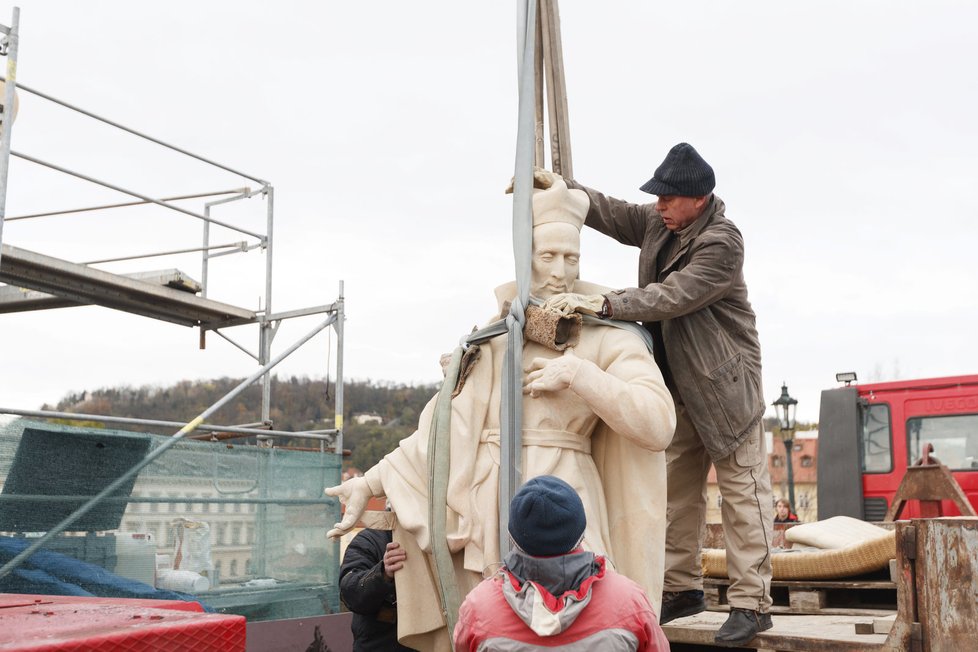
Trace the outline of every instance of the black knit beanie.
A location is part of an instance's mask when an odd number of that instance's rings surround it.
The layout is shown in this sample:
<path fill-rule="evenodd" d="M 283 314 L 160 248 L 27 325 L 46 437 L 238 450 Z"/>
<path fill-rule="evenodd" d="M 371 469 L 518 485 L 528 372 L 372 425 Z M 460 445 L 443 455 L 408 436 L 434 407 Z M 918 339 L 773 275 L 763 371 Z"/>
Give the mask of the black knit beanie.
<path fill-rule="evenodd" d="M 653 177 L 640 188 L 642 191 L 659 196 L 673 195 L 689 197 L 699 197 L 709 195 L 715 187 L 715 176 L 712 168 L 689 143 L 679 143 L 671 149 L 660 166 L 656 169 Z"/>
<path fill-rule="evenodd" d="M 553 476 L 539 476 L 528 481 L 514 496 L 510 504 L 509 533 L 516 544 L 529 555 L 537 557 L 557 556 L 572 551 L 581 540 L 586 526 L 586 518 L 582 501 L 575 490 L 563 480 Z"/>

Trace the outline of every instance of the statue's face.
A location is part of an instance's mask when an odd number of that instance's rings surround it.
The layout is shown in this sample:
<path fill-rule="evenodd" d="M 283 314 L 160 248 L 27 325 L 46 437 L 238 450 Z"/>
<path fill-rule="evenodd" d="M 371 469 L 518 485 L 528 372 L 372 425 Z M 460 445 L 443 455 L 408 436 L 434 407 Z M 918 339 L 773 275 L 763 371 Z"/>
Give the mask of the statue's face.
<path fill-rule="evenodd" d="M 580 233 L 575 227 L 567 223 L 553 222 L 538 226 L 533 229 L 533 244 L 531 294 L 540 299 L 546 299 L 557 294 L 571 292 L 579 275 L 580 241 Z"/>

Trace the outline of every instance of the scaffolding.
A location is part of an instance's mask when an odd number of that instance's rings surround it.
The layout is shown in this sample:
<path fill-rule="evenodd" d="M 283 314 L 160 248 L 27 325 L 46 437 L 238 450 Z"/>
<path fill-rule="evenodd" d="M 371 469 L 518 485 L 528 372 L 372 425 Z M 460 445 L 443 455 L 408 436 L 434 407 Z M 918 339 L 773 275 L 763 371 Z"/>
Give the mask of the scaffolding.
<path fill-rule="evenodd" d="M 305 431 L 296 435 L 327 435 L 335 452 L 342 449 L 343 285 L 340 281 L 339 295 L 334 303 L 276 313 L 273 309 L 273 258 L 274 188 L 269 181 L 191 152 L 84 109 L 16 81 L 19 9 L 14 7 L 10 26 L 0 26 L 3 37 L 0 54 L 7 57 L 3 107 L 14 106 L 14 90 L 25 92 L 126 133 L 258 185 L 254 189 L 249 186 L 155 198 L 150 195 L 11 149 L 12 119 L 3 119 L 0 134 L 0 282 L 0 314 L 86 305 L 98 305 L 172 323 L 199 328 L 201 349 L 209 330 L 266 367 L 271 359 L 272 343 L 281 321 L 313 315 L 327 315 L 337 335 L 335 429 Z M 4 223 L 89 212 L 120 209 L 150 204 L 202 223 L 200 246 L 75 262 L 16 247 L 4 242 Z M 135 200 L 14 215 L 6 216 L 7 178 L 11 157 L 126 195 Z M 264 252 L 264 283 L 261 306 L 257 311 L 209 298 L 210 259 L 255 250 Z M 95 265 L 126 260 L 149 259 L 197 252 L 201 253 L 200 281 L 177 269 L 118 274 L 98 269 Z M 213 208 L 258 197 L 265 202 L 266 224 L 264 231 L 255 231 L 212 216 Z M 256 352 L 230 338 L 223 329 L 257 324 L 259 336 Z M 269 372 L 262 374 L 262 427 L 272 428 Z M 211 242 L 212 224 L 232 231 L 245 239 L 224 243 Z M 202 211 L 190 210 L 177 202 L 203 200 Z"/>
<path fill-rule="evenodd" d="M 190 421 L 172 421 L 0 407 L 1 415 L 173 428 L 177 431 L 151 450 L 138 462 L 95 495 L 79 497 L 69 515 L 0 568 L 0 581 L 36 551 L 62 533 L 72 531 L 72 525 L 98 505 L 119 501 L 118 491 L 155 460 L 183 440 L 257 436 L 259 448 L 271 449 L 277 440 L 311 440 L 317 443 L 319 455 L 330 457 L 329 468 L 338 472 L 343 446 L 343 398 L 344 288 L 341 280 L 336 300 L 328 304 L 278 312 L 273 311 L 274 189 L 269 181 L 191 152 L 17 82 L 16 77 L 19 36 L 19 9 L 14 7 L 10 26 L 0 25 L 0 55 L 7 59 L 0 133 L 0 283 L 0 313 L 58 309 L 86 305 L 97 305 L 175 324 L 198 328 L 200 348 L 205 348 L 207 332 L 211 332 L 256 361 L 259 368 L 218 401 Z M 158 197 L 10 148 L 16 91 L 26 93 L 128 135 L 206 165 L 234 179 L 222 189 Z M 131 208 L 135 206 L 150 206 L 182 219 L 201 223 L 200 240 L 177 248 L 76 262 L 5 243 L 4 223 Z M 330 328 L 337 334 L 335 359 L 325 375 L 335 374 L 335 406 L 333 427 L 298 431 L 275 430 L 271 415 L 271 369 L 317 335 Z M 7 185 L 11 157 L 126 196 L 127 201 L 39 211 L 7 217 Z M 257 310 L 214 299 L 209 290 L 212 279 L 210 259 L 255 251 L 264 253 L 263 285 Z M 211 415 L 249 387 L 260 382 L 262 390 L 260 423 L 223 425 L 206 422 Z M 152 259 L 200 253 L 200 280 L 178 269 L 118 274 L 96 266 L 121 261 Z M 228 205 L 256 199 L 264 204 L 264 229 L 249 228 L 214 215 Z M 318 324 L 275 356 L 271 345 L 284 320 L 320 316 Z M 231 338 L 225 330 L 249 326 L 258 327 L 258 344 L 253 350 Z M 238 500 L 255 504 L 261 518 L 268 503 L 291 504 L 296 500 L 255 494 Z M 212 242 L 211 228 L 216 226 L 235 234 L 230 242 Z M 331 506 L 319 488 L 318 495 L 304 498 L 301 504 Z M 338 479 L 324 476 L 323 481 L 333 485 Z M 17 497 L 1 496 L 9 502 Z"/>

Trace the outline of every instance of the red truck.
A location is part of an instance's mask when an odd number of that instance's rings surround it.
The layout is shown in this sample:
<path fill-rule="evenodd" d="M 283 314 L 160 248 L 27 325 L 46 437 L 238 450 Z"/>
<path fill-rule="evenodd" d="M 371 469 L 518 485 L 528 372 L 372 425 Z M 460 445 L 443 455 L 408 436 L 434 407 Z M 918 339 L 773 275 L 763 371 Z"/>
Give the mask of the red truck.
<path fill-rule="evenodd" d="M 856 374 L 840 374 L 836 377 L 847 386 L 823 391 L 820 405 L 818 479 L 818 518 L 822 519 L 838 515 L 845 515 L 872 521 L 882 520 L 908 467 L 918 461 L 931 445 L 931 458 L 947 466 L 973 506 L 978 510 L 978 375 L 860 384 L 851 384 Z M 909 501 L 900 518 L 920 517 L 918 502 Z M 944 516 L 961 514 L 952 502 L 945 500 L 941 505 Z"/>

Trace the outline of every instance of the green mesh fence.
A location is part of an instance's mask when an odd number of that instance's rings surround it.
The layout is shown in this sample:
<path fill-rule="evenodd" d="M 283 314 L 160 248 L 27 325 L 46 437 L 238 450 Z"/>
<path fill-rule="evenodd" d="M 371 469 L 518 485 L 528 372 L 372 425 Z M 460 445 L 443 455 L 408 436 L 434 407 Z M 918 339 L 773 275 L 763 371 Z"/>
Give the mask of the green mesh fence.
<path fill-rule="evenodd" d="M 338 545 L 325 539 L 325 531 L 340 518 L 338 504 L 323 497 L 323 488 L 340 482 L 340 456 L 326 453 L 190 440 L 179 442 L 111 496 L 106 498 L 0 581 L 0 592 L 170 599 L 179 594 L 217 611 L 244 615 L 255 621 L 339 612 Z M 167 439 L 156 435 L 98 428 L 83 428 L 18 419 L 0 426 L 0 565 L 4 564 Z"/>

